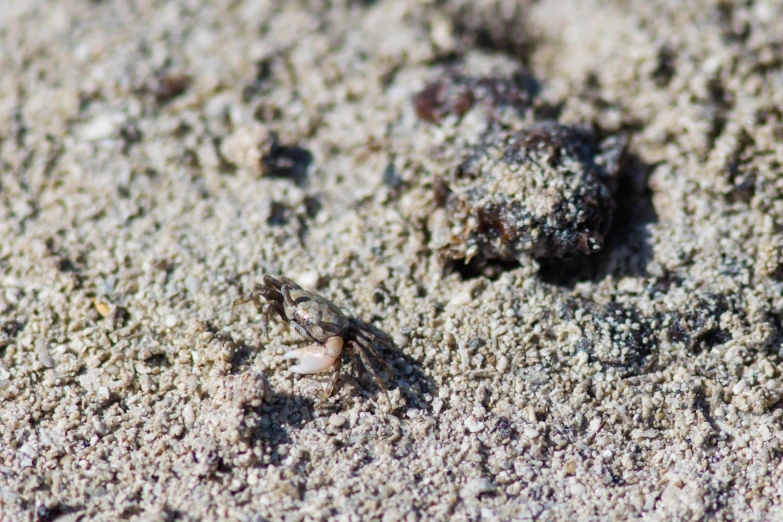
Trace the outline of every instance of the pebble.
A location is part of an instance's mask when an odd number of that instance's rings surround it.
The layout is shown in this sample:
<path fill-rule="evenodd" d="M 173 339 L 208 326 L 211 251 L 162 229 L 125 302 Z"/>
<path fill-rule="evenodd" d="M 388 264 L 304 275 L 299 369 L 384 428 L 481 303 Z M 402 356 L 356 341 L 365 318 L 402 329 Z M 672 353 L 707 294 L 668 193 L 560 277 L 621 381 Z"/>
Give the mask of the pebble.
<path fill-rule="evenodd" d="M 346 422 L 346 418 L 341 415 L 337 414 L 332 414 L 329 419 L 329 424 L 333 426 L 338 428 L 343 426 Z"/>
<path fill-rule="evenodd" d="M 16 288 L 11 288 L 6 290 L 4 294 L 4 298 L 8 304 L 16 304 L 19 300 L 21 295 L 21 291 Z"/>
<path fill-rule="evenodd" d="M 42 445 L 46 447 L 50 447 L 54 444 L 51 438 L 45 429 L 41 429 L 41 430 L 39 434 L 41 445 Z"/>
<path fill-rule="evenodd" d="M 25 443 L 21 446 L 20 451 L 32 459 L 38 458 L 39 454 L 38 450 L 28 443 Z"/>
<path fill-rule="evenodd" d="M 466 428 L 472 433 L 477 433 L 483 431 L 486 425 L 483 422 L 479 421 L 472 415 L 465 419 L 464 424 Z"/>
<path fill-rule="evenodd" d="M 115 119 L 112 114 L 100 114 L 90 121 L 82 128 L 81 135 L 82 139 L 89 141 L 96 141 L 109 138 L 114 135 L 116 127 Z"/>
<path fill-rule="evenodd" d="M 470 480 L 464 485 L 460 491 L 460 497 L 465 498 L 474 498 L 483 493 L 487 493 L 494 492 L 496 488 L 494 484 L 485 478 L 475 478 Z"/>
<path fill-rule="evenodd" d="M 171 328 L 173 328 L 177 326 L 178 322 L 178 318 L 174 315 L 170 315 L 166 317 L 165 322 L 166 327 Z"/>
<path fill-rule="evenodd" d="M 408 346 L 409 342 L 408 337 L 404 335 L 397 332 L 392 333 L 392 340 L 395 345 L 400 348 L 404 348 Z"/>
<path fill-rule="evenodd" d="M 740 394 L 748 388 L 748 384 L 746 380 L 742 379 L 739 381 L 733 386 L 732 391 L 734 395 L 738 395 Z"/>
<path fill-rule="evenodd" d="M 192 404 L 187 404 L 182 411 L 182 419 L 187 426 L 191 426 L 195 420 L 195 413 Z"/>
<path fill-rule="evenodd" d="M 191 274 L 186 277 L 184 283 L 185 287 L 189 293 L 195 295 L 200 291 L 201 286 L 201 282 L 198 278 Z"/>
<path fill-rule="evenodd" d="M 308 270 L 299 275 L 297 279 L 298 284 L 304 288 L 314 288 L 317 284 L 320 277 L 318 272 L 314 270 Z"/>
<path fill-rule="evenodd" d="M 532 439 L 538 438 L 540 434 L 537 430 L 530 428 L 524 430 L 524 434 L 527 438 Z"/>
<path fill-rule="evenodd" d="M 41 364 L 48 368 L 54 367 L 54 362 L 50 355 L 46 341 L 42 337 L 36 341 L 35 346 L 35 351 L 38 359 Z"/>
<path fill-rule="evenodd" d="M 109 433 L 109 429 L 102 421 L 98 419 L 93 419 L 93 426 L 95 433 L 101 436 L 104 436 Z"/>
<path fill-rule="evenodd" d="M 573 497 L 580 497 L 588 491 L 586 487 L 582 484 L 578 482 L 574 482 L 574 483 L 570 485 L 570 492 Z"/>

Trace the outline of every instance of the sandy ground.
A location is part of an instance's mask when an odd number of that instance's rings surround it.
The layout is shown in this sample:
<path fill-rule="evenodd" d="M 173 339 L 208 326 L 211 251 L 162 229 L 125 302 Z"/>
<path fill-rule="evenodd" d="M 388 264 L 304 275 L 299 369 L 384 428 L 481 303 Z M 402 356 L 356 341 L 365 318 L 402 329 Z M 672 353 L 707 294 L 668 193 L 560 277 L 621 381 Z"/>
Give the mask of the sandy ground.
<path fill-rule="evenodd" d="M 1 520 L 623 520 L 762 520 L 783 517 L 781 371 L 783 332 L 783 73 L 783 4 L 769 0 L 743 2 L 618 0 L 462 1 L 311 1 L 65 1 L 3 3 L 0 7 L 0 508 Z M 517 259 L 464 261 L 472 246 L 449 235 L 466 224 L 454 199 L 443 202 L 444 179 L 460 183 L 460 164 L 470 155 L 480 163 L 510 135 L 543 120 L 589 125 L 599 137 L 627 139 L 625 159 L 610 188 L 615 218 L 597 255 L 520 247 Z M 281 355 L 302 342 L 292 328 L 278 320 L 264 337 L 257 312 L 250 304 L 231 316 L 231 303 L 266 274 L 285 275 L 319 292 L 395 344 L 381 353 L 395 371 L 386 376 L 391 404 L 351 357 L 329 401 L 319 400 L 324 379 L 293 375 Z M 559 190 L 529 182 L 519 207 L 550 216 Z M 448 100 L 416 98 L 433 81 L 449 85 Z M 485 184 L 480 197 L 493 198 L 508 180 Z M 467 184 L 458 197 L 479 198 Z"/>

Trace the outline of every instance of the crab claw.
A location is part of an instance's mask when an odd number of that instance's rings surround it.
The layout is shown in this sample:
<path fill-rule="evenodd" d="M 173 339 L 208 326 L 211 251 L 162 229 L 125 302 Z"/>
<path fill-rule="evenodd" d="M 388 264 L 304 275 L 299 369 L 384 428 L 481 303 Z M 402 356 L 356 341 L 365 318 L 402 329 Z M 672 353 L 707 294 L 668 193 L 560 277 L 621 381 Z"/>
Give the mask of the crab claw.
<path fill-rule="evenodd" d="M 287 360 L 292 359 L 297 359 L 298 363 L 290 368 L 294 373 L 306 374 L 321 373 L 329 370 L 334 366 L 335 362 L 342 352 L 343 340 L 340 336 L 334 336 L 329 338 L 325 344 L 312 344 L 299 349 L 293 350 L 288 352 L 283 355 L 283 359 Z"/>

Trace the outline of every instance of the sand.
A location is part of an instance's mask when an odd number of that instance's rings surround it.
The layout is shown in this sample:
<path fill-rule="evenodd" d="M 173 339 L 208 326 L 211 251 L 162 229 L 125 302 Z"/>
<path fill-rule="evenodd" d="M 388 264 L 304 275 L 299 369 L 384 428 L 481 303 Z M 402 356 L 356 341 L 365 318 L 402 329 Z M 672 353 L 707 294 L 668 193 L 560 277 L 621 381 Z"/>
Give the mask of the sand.
<path fill-rule="evenodd" d="M 779 2 L 682 2 L 678 0 L 403 1 L 179 2 L 64 1 L 5 2 L 0 8 L 0 515 L 1 520 L 626 520 L 763 520 L 783 517 L 781 370 L 783 334 L 783 112 L 783 5 Z M 598 137 L 627 139 L 624 162 L 613 187 L 614 217 L 599 253 L 557 260 L 521 253 L 517 259 L 451 259 L 442 252 L 444 230 L 462 225 L 438 201 L 442 184 L 479 142 L 547 120 L 590 127 Z M 395 345 L 381 351 L 395 371 L 387 376 L 390 404 L 359 363 L 348 356 L 333 396 L 320 400 L 325 378 L 294 375 L 281 355 L 303 342 L 290 326 L 276 319 L 265 337 L 256 308 L 230 306 L 266 274 L 286 276 L 322 294 Z M 482 90 L 469 104 L 456 76 L 525 80 L 516 102 L 503 104 Z M 457 92 L 433 113 L 416 106 L 416 95 L 436 81 L 455 82 Z"/>

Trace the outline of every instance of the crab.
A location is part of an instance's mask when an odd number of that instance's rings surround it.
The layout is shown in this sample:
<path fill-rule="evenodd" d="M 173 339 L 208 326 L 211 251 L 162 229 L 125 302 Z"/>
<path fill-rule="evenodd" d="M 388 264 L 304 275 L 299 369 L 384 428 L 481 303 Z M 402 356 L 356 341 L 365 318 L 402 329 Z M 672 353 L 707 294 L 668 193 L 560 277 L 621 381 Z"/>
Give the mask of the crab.
<path fill-rule="evenodd" d="M 257 284 L 251 292 L 236 299 L 232 306 L 232 313 L 237 306 L 251 302 L 262 312 L 262 326 L 264 334 L 268 339 L 268 325 L 272 312 L 276 312 L 282 320 L 292 325 L 295 330 L 312 344 L 284 353 L 283 360 L 296 359 L 297 363 L 289 369 L 298 374 L 317 374 L 333 371 L 332 376 L 323 394 L 324 401 L 330 396 L 339 377 L 344 349 L 348 348 L 352 353 L 357 354 L 390 404 L 385 385 L 371 365 L 368 353 L 376 359 L 390 376 L 391 368 L 375 347 L 376 343 L 388 346 L 388 343 L 370 332 L 356 320 L 348 317 L 333 303 L 319 294 L 304 289 L 290 279 L 283 277 L 279 279 L 266 275 L 263 279 L 263 284 Z M 267 301 L 266 306 L 261 297 Z"/>

